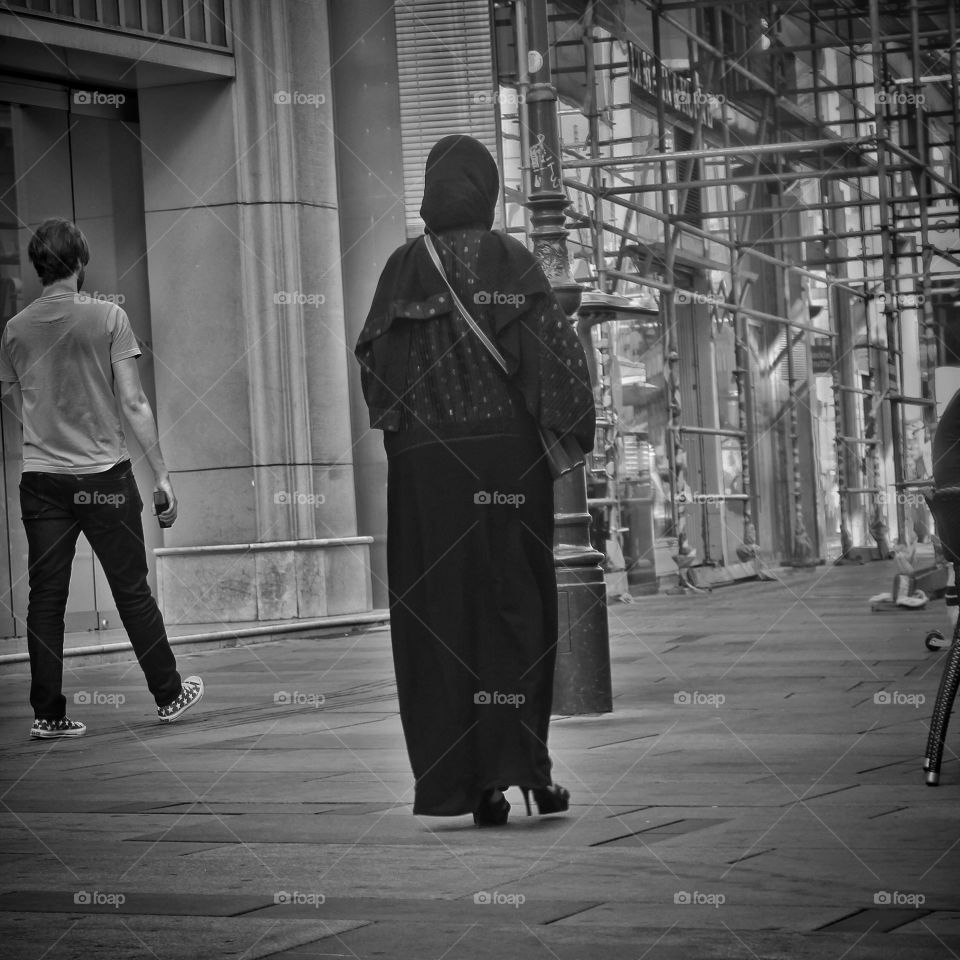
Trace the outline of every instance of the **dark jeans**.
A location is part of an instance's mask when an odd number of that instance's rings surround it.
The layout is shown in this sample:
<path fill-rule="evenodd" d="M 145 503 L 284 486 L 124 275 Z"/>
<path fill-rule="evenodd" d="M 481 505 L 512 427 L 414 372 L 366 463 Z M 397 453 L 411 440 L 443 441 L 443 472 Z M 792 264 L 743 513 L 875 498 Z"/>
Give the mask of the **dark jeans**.
<path fill-rule="evenodd" d="M 25 471 L 20 482 L 21 511 L 28 542 L 29 599 L 27 619 L 28 647 L 31 666 L 31 704 L 37 719 L 57 720 L 65 716 L 66 702 L 62 692 L 64 620 L 76 543 L 81 532 L 86 536 L 106 575 L 119 614 L 157 705 L 170 704 L 180 693 L 181 681 L 159 609 L 147 584 L 147 562 L 140 515 L 143 505 L 129 461 L 124 461 L 105 472 L 89 475 L 65 475 Z"/>

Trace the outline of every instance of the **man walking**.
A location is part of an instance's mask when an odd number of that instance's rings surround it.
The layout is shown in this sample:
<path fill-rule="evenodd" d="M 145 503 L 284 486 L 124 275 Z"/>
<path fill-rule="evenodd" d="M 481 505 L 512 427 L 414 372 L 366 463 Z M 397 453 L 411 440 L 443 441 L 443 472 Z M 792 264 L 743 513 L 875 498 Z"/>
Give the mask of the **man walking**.
<path fill-rule="evenodd" d="M 120 417 L 121 409 L 153 470 L 156 490 L 166 495 L 167 505 L 158 516 L 167 526 L 177 518 L 177 503 L 161 453 L 154 414 L 141 386 L 137 363 L 141 353 L 125 312 L 118 305 L 79 294 L 90 253 L 85 237 L 72 221 L 54 218 L 40 224 L 27 251 L 43 287 L 41 296 L 9 321 L 0 340 L 0 379 L 11 391 L 23 425 L 23 471 L 20 484 L 21 511 L 28 542 L 29 596 L 27 626 L 32 683 L 30 697 L 35 716 L 30 737 L 46 739 L 83 736 L 86 726 L 66 717 L 66 701 L 62 693 L 64 619 L 76 542 L 81 532 L 86 536 L 106 575 L 118 611 L 157 706 L 160 722 L 175 722 L 203 696 L 203 681 L 195 676 L 181 681 L 158 607 L 149 589 L 141 513 L 143 505 L 130 464 Z"/>

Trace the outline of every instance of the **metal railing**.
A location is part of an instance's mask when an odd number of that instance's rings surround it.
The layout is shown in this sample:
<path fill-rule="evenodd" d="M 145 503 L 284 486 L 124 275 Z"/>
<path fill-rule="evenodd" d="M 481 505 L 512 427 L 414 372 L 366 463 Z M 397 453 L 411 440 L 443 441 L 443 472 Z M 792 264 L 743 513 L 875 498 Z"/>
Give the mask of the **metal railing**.
<path fill-rule="evenodd" d="M 232 47 L 230 16 L 230 0 L 0 0 L 0 12 L 5 10 L 18 16 L 36 17 L 180 44 L 203 47 L 220 51 L 230 51 Z"/>

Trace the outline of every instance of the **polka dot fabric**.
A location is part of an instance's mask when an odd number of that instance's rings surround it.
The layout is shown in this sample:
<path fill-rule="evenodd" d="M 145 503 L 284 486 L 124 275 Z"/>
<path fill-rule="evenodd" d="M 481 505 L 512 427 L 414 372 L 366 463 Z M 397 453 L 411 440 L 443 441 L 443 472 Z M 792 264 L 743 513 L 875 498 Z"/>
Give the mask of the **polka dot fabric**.
<path fill-rule="evenodd" d="M 521 412 L 520 403 L 511 392 L 495 362 L 457 311 L 446 302 L 444 315 L 414 325 L 407 371 L 408 390 L 405 395 L 401 417 L 401 429 L 407 430 L 417 426 L 441 427 L 517 418 Z M 491 328 L 484 304 L 475 302 L 478 291 L 476 266 L 483 232 L 479 230 L 455 230 L 439 235 L 436 245 L 441 261 L 455 291 L 474 318 L 489 332 Z"/>

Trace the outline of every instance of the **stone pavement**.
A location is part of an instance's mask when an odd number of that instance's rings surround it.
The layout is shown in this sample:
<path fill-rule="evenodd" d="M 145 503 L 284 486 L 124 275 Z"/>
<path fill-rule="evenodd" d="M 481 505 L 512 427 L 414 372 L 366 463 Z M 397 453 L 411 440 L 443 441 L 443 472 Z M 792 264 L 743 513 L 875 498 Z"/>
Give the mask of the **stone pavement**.
<path fill-rule="evenodd" d="M 941 787 L 925 787 L 920 762 L 944 654 L 923 647 L 926 630 L 947 625 L 942 601 L 923 611 L 871 615 L 867 599 L 889 587 L 894 566 L 887 562 L 784 574 L 782 582 L 742 584 L 697 597 L 657 596 L 610 608 L 616 712 L 602 717 L 556 718 L 551 733 L 556 779 L 571 788 L 574 804 L 566 816 L 527 819 L 517 790 L 506 828 L 478 831 L 469 819 L 417 819 L 410 814 L 412 783 L 401 733 L 386 629 L 341 639 L 292 639 L 192 654 L 179 650 L 183 671 L 203 674 L 209 690 L 195 716 L 174 727 L 159 727 L 136 663 L 68 663 L 66 686 L 72 714 L 88 723 L 89 735 L 77 741 L 30 742 L 26 676 L 22 664 L 0 673 L 0 786 L 3 870 L 0 880 L 0 955 L 11 960 L 261 958 L 516 958 L 695 960 L 699 958 L 944 958 L 960 956 L 960 763 L 960 729 L 950 730 Z M 88 705 L 72 707 L 75 692 L 87 693 Z"/>

